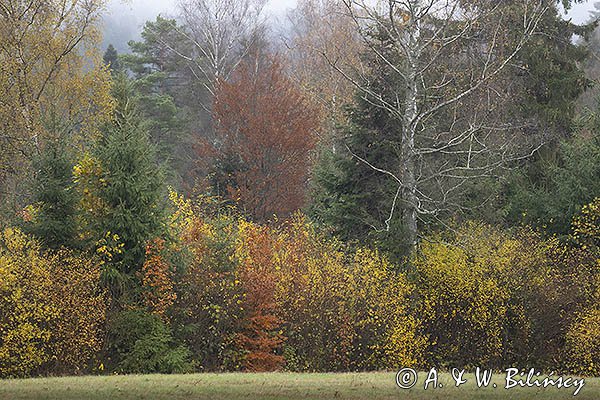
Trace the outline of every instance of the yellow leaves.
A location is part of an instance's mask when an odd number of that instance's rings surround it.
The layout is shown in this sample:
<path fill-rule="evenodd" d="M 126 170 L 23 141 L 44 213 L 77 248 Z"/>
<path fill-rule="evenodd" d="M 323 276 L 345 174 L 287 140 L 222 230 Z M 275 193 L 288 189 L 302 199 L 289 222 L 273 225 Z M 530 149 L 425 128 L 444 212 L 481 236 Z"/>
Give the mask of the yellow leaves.
<path fill-rule="evenodd" d="M 171 228 L 179 233 L 183 231 L 189 231 L 192 227 L 195 219 L 193 207 L 191 201 L 178 194 L 172 187 L 168 187 L 168 195 L 169 199 L 175 208 L 175 210 L 171 215 L 170 222 L 169 224 Z"/>
<path fill-rule="evenodd" d="M 567 342 L 566 347 L 569 367 L 574 373 L 578 373 L 587 376 L 596 376 L 600 375 L 600 309 L 597 307 L 591 307 L 579 314 L 575 322 L 570 328 L 566 336 Z"/>
<path fill-rule="evenodd" d="M 0 375 L 18 375 L 30 368 L 36 367 L 47 359 L 48 355 L 38 349 L 34 344 L 47 338 L 47 332 L 43 327 L 55 314 L 52 309 L 48 310 L 44 305 L 43 299 L 48 288 L 48 276 L 37 266 L 27 262 L 27 257 L 33 253 L 26 248 L 31 245 L 25 236 L 19 232 L 8 228 L 0 237 L 1 246 L 7 250 L 0 250 L 0 282 L 4 283 L 1 288 L 0 305 L 0 312 L 3 316 L 2 336 L 0 338 Z M 27 291 L 18 286 L 31 281 L 32 287 Z M 32 269 L 23 270 L 28 267 Z"/>
<path fill-rule="evenodd" d="M 278 228 L 258 225 L 233 215 L 204 216 L 192 204 L 171 192 L 171 200 L 178 205 L 179 221 L 187 219 L 190 223 L 181 230 L 183 241 L 192 250 L 193 260 L 184 278 L 185 290 L 177 302 L 186 306 L 185 315 L 207 325 L 204 329 L 227 336 L 221 329 L 241 324 L 241 333 L 236 336 L 244 346 L 237 351 L 250 351 L 252 362 L 243 365 L 257 367 L 256 363 L 277 347 L 285 333 L 286 345 L 295 348 L 295 360 L 308 369 L 389 368 L 405 362 L 409 365 L 422 362 L 425 340 L 417 333 L 418 324 L 409 317 L 408 300 L 414 290 L 404 275 L 397 273 L 385 258 L 375 251 L 363 248 L 351 253 L 338 241 L 323 235 L 300 214 Z M 318 350 L 319 355 L 313 353 L 314 343 L 324 343 L 324 348 Z"/>
<path fill-rule="evenodd" d="M 503 351 L 514 345 L 521 346 L 502 336 L 506 329 L 513 329 L 525 342 L 529 337 L 531 328 L 524 307 L 524 299 L 538 298 L 541 292 L 550 295 L 554 287 L 550 272 L 553 265 L 549 254 L 559 246 L 555 239 L 544 240 L 530 230 L 524 229 L 511 234 L 483 224 L 468 223 L 454 229 L 443 237 L 434 235 L 421 245 L 420 252 L 413 261 L 418 279 L 418 289 L 421 300 L 419 315 L 432 341 L 439 343 L 435 350 L 435 357 L 457 360 L 470 365 L 494 362 L 498 363 Z"/>
<path fill-rule="evenodd" d="M 596 247 L 600 247 L 600 198 L 596 198 L 593 202 L 583 207 L 580 214 L 573 219 L 573 235 L 578 242 L 583 246 L 587 245 Z"/>
<path fill-rule="evenodd" d="M 75 185 L 80 195 L 80 208 L 85 211 L 80 217 L 80 224 L 83 228 L 80 234 L 82 240 L 86 240 L 94 236 L 91 231 L 92 220 L 102 215 L 105 209 L 104 203 L 98 194 L 98 189 L 103 186 L 102 179 L 103 171 L 99 161 L 87 151 L 73 168 L 73 173 Z"/>
<path fill-rule="evenodd" d="M 3 151 L 0 155 L 0 171 L 6 163 L 15 163 L 16 159 L 58 133 L 49 128 L 59 122 L 75 128 L 69 140 L 79 144 L 83 138 L 96 134 L 100 125 L 107 121 L 114 106 L 110 93 L 111 80 L 109 71 L 103 66 L 97 45 L 100 41 L 98 25 L 103 0 L 81 1 L 72 1 L 68 7 L 61 7 L 56 1 L 32 0 L 29 5 L 18 12 L 3 14 L 0 32 L 0 65 L 0 97 L 2 101 L 0 113 L 4 134 L 10 144 L 3 147 Z"/>
<path fill-rule="evenodd" d="M 329 240 L 318 234 L 312 226 L 300 217 L 291 223 L 283 233 L 285 237 L 284 244 L 277 258 L 280 277 L 277 293 L 277 297 L 283 317 L 292 332 L 303 332 L 302 336 L 292 335 L 288 341 L 296 350 L 296 357 L 311 368 L 317 369 L 394 367 L 404 362 L 409 366 L 421 361 L 424 342 L 416 332 L 416 324 L 407 318 L 407 299 L 413 289 L 404 276 L 395 272 L 387 260 L 374 251 L 362 248 L 348 256 L 337 241 Z M 319 359 L 311 359 L 308 354 L 315 340 L 326 344 Z M 362 347 L 353 347 L 352 342 L 363 343 Z"/>
<path fill-rule="evenodd" d="M 577 302 L 592 291 L 581 287 L 593 283 L 577 278 L 589 275 L 572 273 L 576 285 L 570 287 L 565 277 L 557 276 L 567 272 L 559 260 L 570 257 L 572 249 L 563 245 L 555 238 L 544 239 L 527 228 L 509 232 L 478 223 L 465 224 L 443 235 L 434 235 L 422 243 L 411 265 L 410 279 L 376 251 L 363 248 L 351 249 L 321 233 L 303 217 L 299 215 L 277 227 L 254 224 L 234 214 L 208 215 L 199 213 L 192 203 L 172 193 L 172 199 L 179 211 L 183 241 L 192 249 L 192 264 L 186 277 L 186 288 L 178 302 L 190 308 L 181 313 L 193 321 L 202 321 L 208 334 L 225 338 L 230 332 L 243 333 L 245 347 L 227 348 L 241 357 L 246 352 L 260 353 L 258 344 L 263 338 L 271 351 L 281 343 L 269 340 L 278 335 L 287 337 L 283 351 L 290 368 L 306 370 L 335 370 L 393 368 L 400 366 L 420 366 L 429 361 L 455 360 L 463 365 L 499 365 L 509 357 L 522 360 L 536 338 L 555 328 L 557 310 Z M 583 322 L 574 328 L 571 340 L 577 344 L 593 340 Z M 588 369 L 600 364 L 594 358 L 584 366 Z M 211 340 L 198 339 L 199 347 Z M 280 327 L 266 317 L 282 322 Z M 593 321 L 586 320 L 588 326 L 593 327 Z M 542 311 L 550 303 L 549 311 Z M 580 269 L 576 259 L 573 264 Z"/>
<path fill-rule="evenodd" d="M 82 367 L 100 346 L 101 328 L 105 311 L 104 297 L 98 286 L 99 270 L 88 260 L 75 257 L 64 250 L 56 254 L 44 253 L 37 244 L 19 231 L 9 228 L 0 233 L 0 310 L 3 321 L 0 331 L 0 376 L 25 376 L 54 357 L 57 371 Z"/>
<path fill-rule="evenodd" d="M 101 264 L 105 265 L 104 264 L 112 262 L 115 256 L 122 254 L 124 247 L 124 243 L 120 241 L 120 237 L 116 234 L 110 232 L 110 231 L 105 234 L 104 238 L 100 239 L 96 244 L 96 253 L 100 256 Z"/>

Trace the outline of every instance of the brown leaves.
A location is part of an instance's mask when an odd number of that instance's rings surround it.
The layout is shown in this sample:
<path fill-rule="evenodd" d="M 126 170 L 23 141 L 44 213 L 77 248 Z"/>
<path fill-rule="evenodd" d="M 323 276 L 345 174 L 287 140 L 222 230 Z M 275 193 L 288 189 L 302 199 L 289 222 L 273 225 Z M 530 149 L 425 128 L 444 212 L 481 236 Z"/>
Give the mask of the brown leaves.
<path fill-rule="evenodd" d="M 144 289 L 144 298 L 145 304 L 151 312 L 157 315 L 164 320 L 166 319 L 166 312 L 173 304 L 177 297 L 173 287 L 173 273 L 169 263 L 165 261 L 163 254 L 165 243 L 164 239 L 158 238 L 147 245 L 146 252 L 146 260 L 141 270 L 142 280 L 142 285 Z"/>
<path fill-rule="evenodd" d="M 284 321 L 277 315 L 278 308 L 275 298 L 275 294 L 277 281 L 275 263 L 275 253 L 280 245 L 275 235 L 267 228 L 254 225 L 241 224 L 243 228 L 241 238 L 243 242 L 245 254 L 239 271 L 239 275 L 246 294 L 243 304 L 248 316 L 242 331 L 237 337 L 238 344 L 246 354 L 244 368 L 250 371 L 274 371 L 282 368 L 285 362 L 284 357 L 276 353 L 283 343 L 285 338 L 280 331 Z"/>
<path fill-rule="evenodd" d="M 225 178 L 228 186 L 228 194 L 231 199 L 238 202 L 245 211 L 259 221 L 264 221 L 275 215 L 286 217 L 303 206 L 310 162 L 310 153 L 315 145 L 315 134 L 319 127 L 319 118 L 317 110 L 309 104 L 300 91 L 284 73 L 278 58 L 272 58 L 260 66 L 245 62 L 238 68 L 231 82 L 220 82 L 214 108 L 214 118 L 218 135 L 222 143 L 218 157 L 220 165 L 227 165 L 226 170 L 230 171 Z"/>

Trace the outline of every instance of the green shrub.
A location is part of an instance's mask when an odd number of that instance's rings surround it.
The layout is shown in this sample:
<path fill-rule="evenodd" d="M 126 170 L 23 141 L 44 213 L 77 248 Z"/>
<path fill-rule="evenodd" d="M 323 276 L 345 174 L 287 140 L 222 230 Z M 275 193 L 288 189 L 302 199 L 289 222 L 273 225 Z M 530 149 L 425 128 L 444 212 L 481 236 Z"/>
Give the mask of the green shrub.
<path fill-rule="evenodd" d="M 125 311 L 118 314 L 111 325 L 109 342 L 115 370 L 119 372 L 130 373 L 182 373 L 191 371 L 193 367 L 189 360 L 190 356 L 189 350 L 185 347 L 175 343 L 170 330 L 158 316 L 142 311 Z"/>

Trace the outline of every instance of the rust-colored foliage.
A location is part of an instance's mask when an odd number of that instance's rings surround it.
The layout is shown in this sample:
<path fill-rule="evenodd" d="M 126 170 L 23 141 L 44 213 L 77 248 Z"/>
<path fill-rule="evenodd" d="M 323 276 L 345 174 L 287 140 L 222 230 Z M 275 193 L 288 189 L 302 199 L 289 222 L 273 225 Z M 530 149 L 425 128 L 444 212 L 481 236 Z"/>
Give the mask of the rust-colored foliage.
<path fill-rule="evenodd" d="M 254 64 L 247 62 L 241 64 L 230 82 L 219 82 L 214 107 L 215 127 L 220 143 L 217 155 L 222 184 L 227 186 L 230 198 L 240 204 L 242 208 L 257 221 L 266 221 L 275 214 L 284 218 L 304 206 L 310 159 L 320 121 L 317 109 L 310 105 L 297 86 L 286 76 L 278 59 L 273 57 L 263 63 Z"/>
<path fill-rule="evenodd" d="M 144 289 L 144 297 L 145 303 L 149 310 L 164 320 L 166 317 L 166 312 L 173 304 L 176 299 L 176 295 L 173 286 L 173 274 L 170 265 L 165 260 L 163 255 L 165 244 L 163 239 L 157 238 L 147 245 L 146 252 L 146 260 L 141 271 L 142 275 L 142 284 Z"/>
<path fill-rule="evenodd" d="M 246 354 L 244 361 L 244 368 L 250 371 L 274 371 L 280 369 L 285 363 L 284 357 L 277 353 L 285 339 L 280 329 L 283 321 L 277 316 L 278 306 L 274 298 L 277 282 L 274 255 L 278 247 L 278 241 L 275 234 L 271 233 L 268 228 L 242 223 L 240 249 L 242 258 L 239 275 L 243 286 L 245 295 L 243 304 L 247 314 L 242 330 L 237 339 L 238 344 Z"/>

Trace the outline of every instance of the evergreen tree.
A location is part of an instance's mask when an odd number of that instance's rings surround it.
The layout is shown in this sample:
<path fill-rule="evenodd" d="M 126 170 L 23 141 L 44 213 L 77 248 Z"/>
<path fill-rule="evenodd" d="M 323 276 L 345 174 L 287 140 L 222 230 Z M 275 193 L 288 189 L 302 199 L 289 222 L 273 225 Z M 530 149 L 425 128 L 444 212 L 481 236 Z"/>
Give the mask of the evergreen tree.
<path fill-rule="evenodd" d="M 78 196 L 73 184 L 73 159 L 67 145 L 59 139 L 55 140 L 47 144 L 42 153 L 35 162 L 36 170 L 33 199 L 38 204 L 39 210 L 29 230 L 41 240 L 47 247 L 56 249 L 62 247 L 76 247 L 77 227 L 77 212 Z"/>
<path fill-rule="evenodd" d="M 121 56 L 122 64 L 132 73 L 133 88 L 139 100 L 139 111 L 146 121 L 151 138 L 158 147 L 158 155 L 161 161 L 168 162 L 180 180 L 184 180 L 191 169 L 190 160 L 194 157 L 188 125 L 192 119 L 190 116 L 198 113 L 189 111 L 189 104 L 197 103 L 198 99 L 192 95 L 194 79 L 189 79 L 183 60 L 175 51 L 181 44 L 176 32 L 176 21 L 158 16 L 155 21 L 150 21 L 145 24 L 141 34 L 142 41 L 129 41 L 131 53 Z"/>
<path fill-rule="evenodd" d="M 157 162 L 156 151 L 150 140 L 148 132 L 140 117 L 131 85 L 125 75 L 121 74 L 115 78 L 113 94 L 117 102 L 116 114 L 113 122 L 105 130 L 96 152 L 102 169 L 98 194 L 104 208 L 97 222 L 96 231 L 102 235 L 117 234 L 123 247 L 121 253 L 114 258 L 114 265 L 120 273 L 133 274 L 140 269 L 144 261 L 147 242 L 163 233 L 165 188 L 163 168 Z"/>
<path fill-rule="evenodd" d="M 584 206 L 600 195 L 600 105 L 595 113 L 590 112 L 582 119 L 573 138 L 563 140 L 557 147 L 555 152 L 543 152 L 536 162 L 529 165 L 521 171 L 517 171 L 505 188 L 506 205 L 504 209 L 509 223 L 526 223 L 544 229 L 549 232 L 563 235 L 569 233 L 574 215 Z"/>
<path fill-rule="evenodd" d="M 563 138 L 568 136 L 571 131 L 576 110 L 577 99 L 591 86 L 591 82 L 586 77 L 583 65 L 589 53 L 585 44 L 573 42 L 573 37 L 580 37 L 589 38 L 596 24 L 591 23 L 580 26 L 564 19 L 556 7 L 551 7 L 544 15 L 539 28 L 545 34 L 536 36 L 536 40 L 527 43 L 519 56 L 519 60 L 513 68 L 513 75 L 523 83 L 522 98 L 518 103 L 519 107 L 518 112 L 526 116 L 533 115 L 542 123 L 542 129 L 549 129 L 555 132 L 554 138 Z"/>
<path fill-rule="evenodd" d="M 547 13 L 541 23 L 542 28 L 547 34 L 527 45 L 521 56 L 521 67 L 517 68 L 515 74 L 523 79 L 525 96 L 520 103 L 520 113 L 538 117 L 540 128 L 548 130 L 547 144 L 535 156 L 525 162 L 499 187 L 495 207 L 499 212 L 491 218 L 496 222 L 502 218 L 507 224 L 525 223 L 547 229 L 550 233 L 567 234 L 570 228 L 572 217 L 583 205 L 589 202 L 599 193 L 597 164 L 599 160 L 597 112 L 586 111 L 587 115 L 579 121 L 575 121 L 577 101 L 582 99 L 586 102 L 594 96 L 596 104 L 598 95 L 586 75 L 590 76 L 590 51 L 594 52 L 595 48 L 573 40 L 574 35 L 593 40 L 594 22 L 579 26 L 562 19 L 556 10 L 551 13 Z M 489 220 L 491 213 L 487 212 L 476 215 Z"/>
<path fill-rule="evenodd" d="M 390 214 L 390 207 L 396 196 L 396 183 L 392 177 L 377 171 L 366 163 L 387 170 L 394 170 L 395 162 L 401 143 L 396 135 L 400 122 L 392 117 L 383 109 L 374 105 L 374 100 L 365 96 L 357 96 L 354 105 L 348 107 L 346 111 L 348 122 L 337 127 L 339 140 L 322 146 L 319 159 L 313 174 L 312 202 L 309 212 L 318 221 L 332 228 L 335 235 L 349 242 L 368 242 L 384 250 L 397 261 L 408 253 L 410 244 L 406 241 L 400 213 Z M 373 92 L 391 94 L 385 90 L 400 85 L 387 70 L 387 65 L 374 65 L 372 84 Z M 379 38 L 382 49 L 386 49 L 385 38 Z M 398 204 L 399 210 L 403 206 Z"/>
<path fill-rule="evenodd" d="M 113 74 L 121 71 L 122 69 L 117 50 L 113 47 L 110 43 L 103 57 L 104 64 L 107 65 Z"/>

